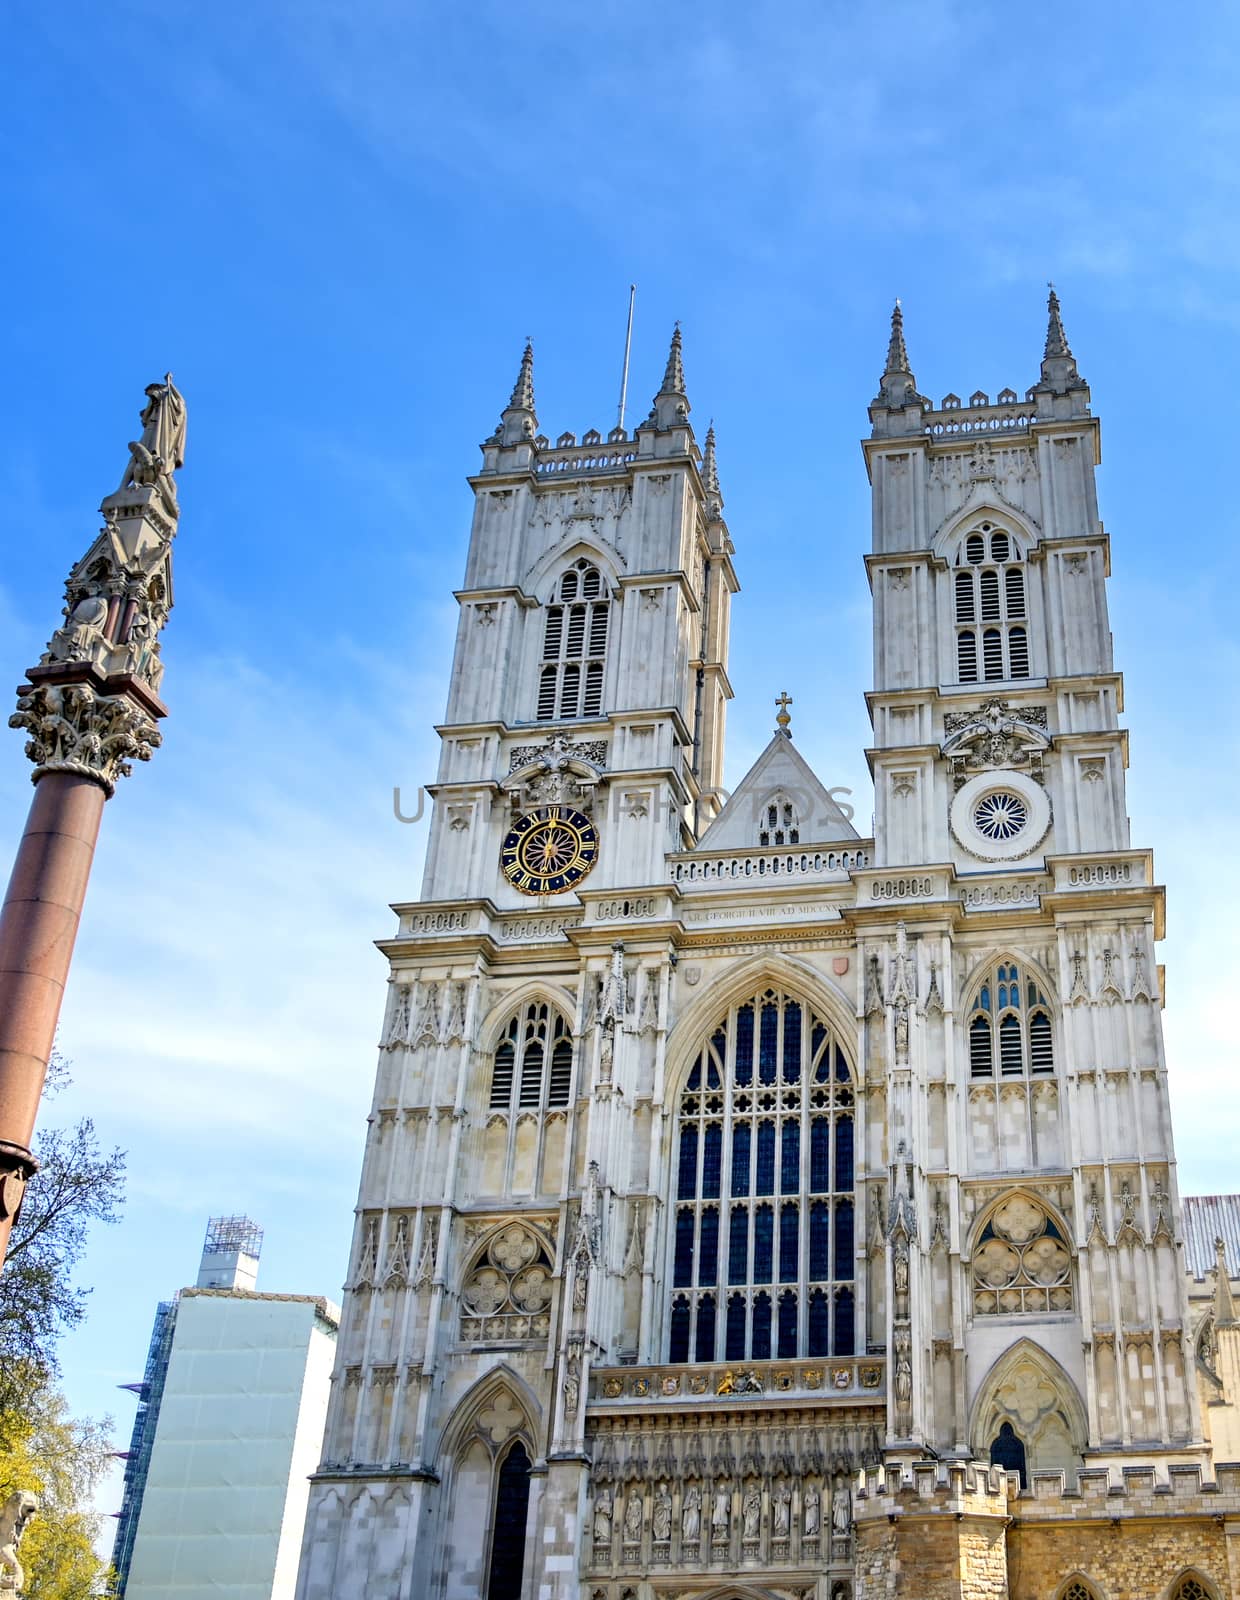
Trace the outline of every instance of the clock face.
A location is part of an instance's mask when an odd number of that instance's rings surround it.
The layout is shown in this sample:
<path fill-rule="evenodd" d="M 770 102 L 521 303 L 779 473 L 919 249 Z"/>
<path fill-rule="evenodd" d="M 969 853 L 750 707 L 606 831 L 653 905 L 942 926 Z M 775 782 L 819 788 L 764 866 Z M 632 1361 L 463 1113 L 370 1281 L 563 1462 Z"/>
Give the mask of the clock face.
<path fill-rule="evenodd" d="M 590 872 L 597 858 L 598 836 L 590 819 L 569 807 L 554 805 L 536 809 L 520 816 L 501 845 L 501 865 L 505 876 L 520 892 L 531 895 L 550 895 L 572 888 Z"/>

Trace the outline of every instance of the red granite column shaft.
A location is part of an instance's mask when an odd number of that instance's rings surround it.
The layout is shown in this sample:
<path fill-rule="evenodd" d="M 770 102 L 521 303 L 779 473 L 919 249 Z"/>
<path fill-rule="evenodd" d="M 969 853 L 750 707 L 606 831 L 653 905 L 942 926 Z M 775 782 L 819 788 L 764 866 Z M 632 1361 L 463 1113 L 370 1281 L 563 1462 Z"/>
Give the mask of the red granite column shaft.
<path fill-rule="evenodd" d="M 0 917 L 0 1174 L 20 1172 L 27 1156 L 70 965 L 106 795 L 100 784 L 75 774 L 52 771 L 39 779 Z M 20 1194 L 20 1177 L 0 1198 L 0 1263 L 7 1247 L 14 1206 L 3 1202 Z"/>

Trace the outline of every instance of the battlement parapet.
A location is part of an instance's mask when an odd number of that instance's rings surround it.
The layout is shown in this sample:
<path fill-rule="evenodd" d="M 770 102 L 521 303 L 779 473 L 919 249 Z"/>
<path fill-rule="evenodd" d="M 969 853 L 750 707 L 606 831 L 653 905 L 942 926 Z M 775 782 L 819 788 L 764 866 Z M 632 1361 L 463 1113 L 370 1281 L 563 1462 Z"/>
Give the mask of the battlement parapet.
<path fill-rule="evenodd" d="M 1059 1471 L 1034 1472 L 1028 1487 L 1022 1491 L 1017 1474 L 979 1463 L 926 1461 L 910 1465 L 888 1464 L 863 1471 L 856 1490 L 855 1512 L 858 1522 L 920 1514 L 1004 1516 L 1021 1523 L 1134 1519 L 1165 1516 L 1240 1517 L 1240 1463 L 1218 1464 L 1211 1479 L 1197 1463 L 1158 1465 L 1145 1463 L 1124 1467 L 1117 1473 L 1107 1467 L 1087 1468 L 1074 1475 Z"/>

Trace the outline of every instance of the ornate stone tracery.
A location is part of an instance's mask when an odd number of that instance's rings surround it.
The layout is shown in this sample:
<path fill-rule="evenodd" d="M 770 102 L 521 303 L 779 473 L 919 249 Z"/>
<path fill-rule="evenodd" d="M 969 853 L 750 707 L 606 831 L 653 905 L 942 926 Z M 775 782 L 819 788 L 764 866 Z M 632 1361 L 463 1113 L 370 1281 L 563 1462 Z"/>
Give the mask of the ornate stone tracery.
<path fill-rule="evenodd" d="M 552 1265 L 542 1241 L 530 1230 L 515 1222 L 497 1232 L 466 1274 L 461 1289 L 461 1338 L 474 1342 L 505 1342 L 546 1339 L 550 1326 L 549 1308 L 552 1296 Z"/>

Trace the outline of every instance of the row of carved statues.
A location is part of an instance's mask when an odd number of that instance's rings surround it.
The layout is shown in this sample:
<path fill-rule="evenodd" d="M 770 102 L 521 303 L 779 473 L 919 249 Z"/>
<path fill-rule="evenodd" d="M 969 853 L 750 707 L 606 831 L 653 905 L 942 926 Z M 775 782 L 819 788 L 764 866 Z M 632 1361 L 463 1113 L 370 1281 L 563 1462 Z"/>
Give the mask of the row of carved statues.
<path fill-rule="evenodd" d="M 744 1544 L 756 1544 L 767 1530 L 774 1541 L 788 1541 L 795 1526 L 804 1542 L 822 1538 L 824 1514 L 829 1518 L 830 1537 L 846 1540 L 852 1525 L 852 1501 L 850 1485 L 842 1475 L 833 1481 L 798 1480 L 781 1475 L 773 1480 L 750 1479 L 740 1484 L 725 1477 L 685 1483 L 676 1496 L 668 1479 L 649 1485 L 633 1483 L 620 1488 L 607 1483 L 596 1485 L 592 1497 L 591 1528 L 595 1562 L 607 1562 L 617 1529 L 622 1545 L 640 1545 L 648 1525 L 653 1545 L 671 1545 L 674 1523 L 678 1528 L 681 1550 L 707 1541 L 713 1546 L 728 1546 L 737 1528 Z"/>

